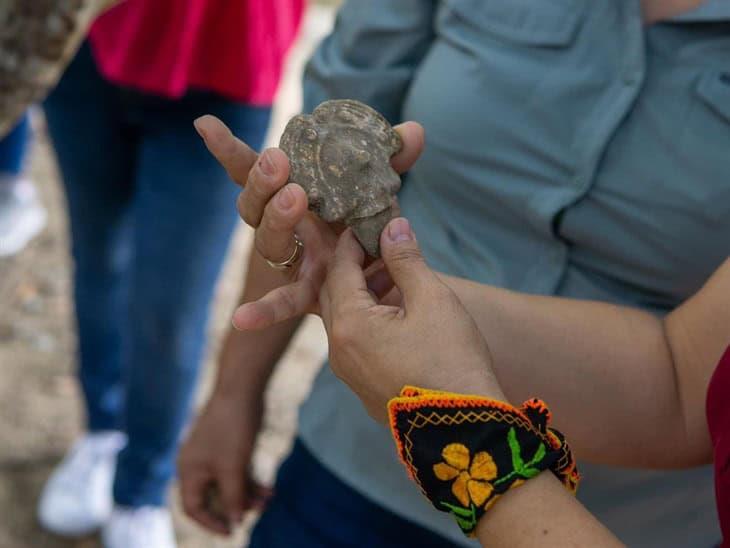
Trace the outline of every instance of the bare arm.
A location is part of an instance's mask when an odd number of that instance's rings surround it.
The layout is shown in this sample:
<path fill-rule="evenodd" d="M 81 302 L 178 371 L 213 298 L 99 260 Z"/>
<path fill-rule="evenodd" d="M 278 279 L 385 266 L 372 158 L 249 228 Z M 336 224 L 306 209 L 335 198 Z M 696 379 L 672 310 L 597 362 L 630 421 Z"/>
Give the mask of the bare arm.
<path fill-rule="evenodd" d="M 230 328 L 227 334 L 219 360 L 213 397 L 242 397 L 247 394 L 262 394 L 275 366 L 300 324 L 301 318 L 295 318 L 274 325 L 259 331 L 240 331 Z M 250 256 L 245 283 L 240 303 L 253 302 L 273 289 L 280 287 L 289 280 L 284 275 L 268 266 L 259 253 L 253 250 Z"/>
<path fill-rule="evenodd" d="M 477 527 L 477 536 L 482 546 L 489 547 L 507 546 L 511 548 L 554 547 L 564 548 L 579 547 L 610 548 L 624 546 L 598 520 L 563 487 L 551 473 L 544 472 L 523 486 L 507 492 L 502 498 L 480 521 Z"/>
<path fill-rule="evenodd" d="M 400 219 L 391 222 L 381 238 L 381 249 L 385 263 L 402 297 L 394 306 L 380 303 L 367 288 L 365 275 L 361 268 L 365 255 L 348 230 L 341 238 L 329 267 L 329 275 L 320 295 L 323 322 L 328 334 L 331 367 L 334 373 L 355 392 L 373 418 L 387 424 L 386 402 L 408 384 L 460 393 L 478 394 L 503 401 L 508 400 L 491 368 L 490 350 L 474 322 L 458 299 L 425 264 L 407 222 Z M 579 504 L 550 472 L 544 472 L 520 487 L 503 494 L 500 499 L 479 521 L 476 533 L 482 545 L 492 547 L 612 547 L 621 545 L 597 520 Z"/>
<path fill-rule="evenodd" d="M 216 382 L 213 393 L 196 420 L 179 454 L 178 467 L 182 502 L 186 513 L 205 527 L 221 534 L 228 534 L 247 509 L 263 506 L 269 493 L 267 489 L 258 485 L 250 475 L 251 458 L 262 420 L 264 405 L 263 394 L 274 367 L 300 322 L 295 319 L 276 324 L 259 332 L 240 332 L 230 328 L 219 357 Z M 281 283 L 281 274 L 272 270 L 254 250 L 249 261 L 243 301 L 247 302 L 258 298 Z M 221 500 L 211 504 L 211 487 Z"/>
<path fill-rule="evenodd" d="M 700 292 L 663 320 L 639 310 L 602 303 L 521 294 L 448 277 L 443 278 L 457 294 L 477 323 L 489 344 L 497 376 L 510 401 L 521 401 L 537 394 L 551 405 L 557 427 L 564 431 L 579 455 L 592 461 L 620 465 L 659 467 L 675 467 L 695 465 L 711 461 L 711 450 L 704 414 L 704 399 L 710 376 L 730 338 L 730 259 L 718 271 Z"/>

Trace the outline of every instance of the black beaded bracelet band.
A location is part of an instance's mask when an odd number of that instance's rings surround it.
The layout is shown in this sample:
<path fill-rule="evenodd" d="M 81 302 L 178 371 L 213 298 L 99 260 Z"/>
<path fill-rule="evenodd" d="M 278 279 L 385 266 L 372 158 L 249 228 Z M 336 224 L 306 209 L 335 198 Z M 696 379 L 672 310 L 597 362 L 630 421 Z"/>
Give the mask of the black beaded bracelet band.
<path fill-rule="evenodd" d="M 572 493 L 576 493 L 579 477 L 573 456 L 561 433 L 549 427 L 550 413 L 546 405 L 539 399 L 528 400 L 519 408 L 497 400 L 476 396 L 405 387 L 399 397 L 392 399 L 388 405 L 391 427 L 399 455 L 409 474 L 436 509 L 451 513 L 466 536 L 473 536 L 479 519 L 507 491 L 549 469 Z"/>

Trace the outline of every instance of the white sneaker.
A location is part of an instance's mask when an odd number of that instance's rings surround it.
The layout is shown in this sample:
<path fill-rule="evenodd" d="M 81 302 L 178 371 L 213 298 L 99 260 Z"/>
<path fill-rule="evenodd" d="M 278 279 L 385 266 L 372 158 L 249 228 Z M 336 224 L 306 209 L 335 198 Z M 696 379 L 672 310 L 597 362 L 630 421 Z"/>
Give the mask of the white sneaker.
<path fill-rule="evenodd" d="M 147 506 L 136 508 L 131 508 L 116 506 L 113 511 L 111 516 L 103 529 L 102 538 L 104 548 L 175 548 L 176 544 L 172 522 L 169 510 L 161 507 Z"/>
<path fill-rule="evenodd" d="M 120 432 L 111 431 L 100 433 L 88 434 L 76 442 L 73 447 L 53 473 L 43 489 L 38 508 L 38 519 L 44 528 L 58 535 L 75 537 L 91 534 L 106 522 L 112 512 L 112 485 L 118 452 L 126 444 L 126 436 Z"/>
<path fill-rule="evenodd" d="M 47 216 L 45 210 L 38 200 L 36 189 L 30 181 L 23 179 L 16 179 L 0 178 L 0 257 L 13 255 L 22 250 L 45 226 Z"/>

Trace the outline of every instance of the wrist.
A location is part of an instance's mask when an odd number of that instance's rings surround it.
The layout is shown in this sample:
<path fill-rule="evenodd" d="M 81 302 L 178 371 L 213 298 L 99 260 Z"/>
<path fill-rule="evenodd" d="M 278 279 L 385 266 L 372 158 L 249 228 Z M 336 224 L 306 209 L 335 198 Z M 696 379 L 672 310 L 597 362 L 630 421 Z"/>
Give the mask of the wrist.
<path fill-rule="evenodd" d="M 507 398 L 501 388 L 500 384 L 491 370 L 489 360 L 480 360 L 464 368 L 456 374 L 451 374 L 442 381 L 441 386 L 433 387 L 436 389 L 461 394 L 467 394 L 478 395 L 498 400 L 508 402 Z M 444 368 L 447 372 L 450 368 Z"/>
<path fill-rule="evenodd" d="M 274 366 L 278 358 L 278 351 L 273 357 L 267 348 L 273 346 L 264 340 L 254 341 L 253 333 L 236 331 L 231 328 L 226 336 L 218 358 L 217 374 L 213 390 L 214 395 L 227 400 L 256 397 L 262 397 Z"/>
<path fill-rule="evenodd" d="M 550 413 L 542 400 L 531 399 L 518 408 L 492 398 L 407 387 L 389 403 L 390 424 L 399 456 L 410 476 L 438 510 L 452 513 L 465 535 L 474 535 L 481 519 L 504 494 L 549 469 L 569 491 L 574 493 L 579 479 L 573 456 L 561 433 L 549 427 Z"/>
<path fill-rule="evenodd" d="M 233 414 L 237 416 L 246 415 L 253 413 L 259 414 L 263 412 L 264 406 L 263 392 L 256 393 L 252 391 L 242 390 L 219 389 L 216 387 L 210 395 L 203 409 L 204 414 L 206 412 L 215 414 L 224 413 L 228 415 Z"/>

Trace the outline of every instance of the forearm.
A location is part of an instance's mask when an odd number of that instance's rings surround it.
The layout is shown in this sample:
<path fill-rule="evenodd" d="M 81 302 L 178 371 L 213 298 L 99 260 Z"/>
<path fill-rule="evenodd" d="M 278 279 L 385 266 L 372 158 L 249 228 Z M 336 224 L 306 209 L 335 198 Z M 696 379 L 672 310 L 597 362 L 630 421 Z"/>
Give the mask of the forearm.
<path fill-rule="evenodd" d="M 665 467 L 685 466 L 705 462 L 710 456 L 704 428 L 688 429 L 684 421 L 672 352 L 667 340 L 664 324 L 660 319 L 638 310 L 601 303 L 521 294 L 446 276 L 445 281 L 451 286 L 474 318 L 487 341 L 494 360 L 494 369 L 503 389 L 511 401 L 518 402 L 538 395 L 552 407 L 555 425 L 565 433 L 579 456 L 593 461 L 619 465 Z"/>
<path fill-rule="evenodd" d="M 624 546 L 562 486 L 550 472 L 544 472 L 539 476 L 530 480 L 520 487 L 506 492 L 492 509 L 483 516 L 477 527 L 477 536 L 482 546 L 489 547 L 531 548 L 535 546 L 560 548 L 589 546 L 599 548 Z"/>
<path fill-rule="evenodd" d="M 235 396 L 245 394 L 260 394 L 265 388 L 276 364 L 300 324 L 301 319 L 294 319 L 276 324 L 264 330 L 252 331 L 238 331 L 231 327 L 226 336 L 218 361 L 218 367 L 214 391 L 217 396 Z M 283 274 L 270 268 L 254 249 L 249 259 L 245 283 L 241 299 L 242 303 L 256 300 L 287 281 Z"/>
<path fill-rule="evenodd" d="M 541 546 L 547 548 L 581 547 L 588 546 L 599 548 L 623 546 L 555 477 L 550 471 L 546 471 L 517 488 L 512 489 L 501 495 L 500 499 L 479 521 L 476 532 L 482 546 L 493 548 L 506 547 L 512 548 Z M 502 384 L 488 369 L 486 374 L 477 374 L 466 377 L 462 375 L 451 375 L 449 380 L 438 384 L 439 389 L 462 393 L 472 393 L 515 404 L 516 400 L 509 401 Z M 572 446 L 573 440 L 567 439 Z"/>

